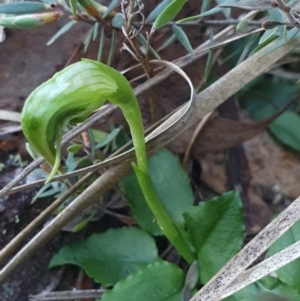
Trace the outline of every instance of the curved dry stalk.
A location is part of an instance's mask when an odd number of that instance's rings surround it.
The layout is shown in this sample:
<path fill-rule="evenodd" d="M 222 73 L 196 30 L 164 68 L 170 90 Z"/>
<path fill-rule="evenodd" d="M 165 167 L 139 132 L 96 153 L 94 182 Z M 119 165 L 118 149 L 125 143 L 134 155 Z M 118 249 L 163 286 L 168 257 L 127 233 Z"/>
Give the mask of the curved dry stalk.
<path fill-rule="evenodd" d="M 201 119 L 194 132 L 187 147 L 182 163 L 182 166 L 185 171 L 187 170 L 188 160 L 189 160 L 191 151 L 195 141 L 200 132 L 211 116 L 213 112 L 214 111 L 211 111 Z"/>
<path fill-rule="evenodd" d="M 214 109 L 256 77 L 269 70 L 274 63 L 285 55 L 300 42 L 297 40 L 292 40 L 275 50 L 263 56 L 265 49 L 261 50 L 233 69 L 226 74 L 220 79 L 205 90 L 198 94 L 195 108 L 186 123 L 173 128 L 170 132 L 153 139 L 154 143 L 148 146 L 148 154 L 152 155 L 163 147 L 178 135 Z M 91 185 L 43 229 L 29 242 L 20 251 L 0 272 L 0 283 L 20 264 L 34 253 L 37 248 L 38 248 L 50 239 L 83 210 L 92 203 L 95 198 L 103 194 L 131 171 L 131 166 L 127 161 L 109 169 Z M 216 298 L 208 296 L 215 296 L 215 290 L 218 299 L 220 294 L 249 263 L 244 260 L 237 261 L 236 266 L 229 265 L 229 274 L 222 270 L 223 279 L 218 275 L 201 291 L 192 300 L 217 300 Z M 265 248 L 266 244 L 273 242 L 280 235 L 291 225 L 291 218 L 294 221 L 298 218 L 300 209 L 296 208 L 293 203 L 283 219 L 280 219 L 280 223 L 275 222 L 278 218 L 273 222 L 271 227 L 267 228 L 267 234 L 262 238 L 266 238 L 266 243 L 262 240 L 255 241 L 254 246 L 250 245 L 254 253 L 258 253 Z M 186 105 L 156 129 L 151 135 L 156 135 L 156 132 L 160 132 L 180 117 L 186 109 Z M 250 256 L 251 251 L 248 249 L 245 254 L 252 260 L 256 255 Z M 201 299 L 203 295 L 207 299 Z M 134 160 L 132 156 L 129 160 Z M 229 276 L 229 281 L 225 278 Z"/>

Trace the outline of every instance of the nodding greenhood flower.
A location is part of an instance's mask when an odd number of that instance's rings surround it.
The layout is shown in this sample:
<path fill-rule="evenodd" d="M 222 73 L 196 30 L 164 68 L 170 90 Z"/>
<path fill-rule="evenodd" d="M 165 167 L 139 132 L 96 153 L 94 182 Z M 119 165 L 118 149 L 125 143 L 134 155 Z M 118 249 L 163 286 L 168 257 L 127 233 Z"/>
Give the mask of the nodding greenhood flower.
<path fill-rule="evenodd" d="M 107 100 L 119 106 L 134 133 L 132 138 L 137 145 L 136 152 L 141 149 L 143 160 L 146 160 L 146 154 L 144 150 L 143 126 L 142 125 L 140 112 L 136 98 L 129 83 L 124 76 L 117 71 L 99 62 L 88 60 L 84 60 L 70 66 L 59 72 L 32 92 L 27 99 L 22 111 L 21 122 L 24 134 L 29 142 L 45 159 L 53 168 L 53 169 L 47 181 L 50 181 L 60 167 L 60 161 L 61 141 L 64 129 L 67 123 L 79 123 L 86 119 L 91 113 L 97 109 Z"/>
<path fill-rule="evenodd" d="M 19 16 L 1 18 L 0 21 L 0 25 L 8 28 L 15 29 L 22 29 L 39 27 L 58 21 L 62 15 L 62 12 L 58 11 L 52 11 L 54 12 L 49 12 L 34 14 L 21 15 Z"/>

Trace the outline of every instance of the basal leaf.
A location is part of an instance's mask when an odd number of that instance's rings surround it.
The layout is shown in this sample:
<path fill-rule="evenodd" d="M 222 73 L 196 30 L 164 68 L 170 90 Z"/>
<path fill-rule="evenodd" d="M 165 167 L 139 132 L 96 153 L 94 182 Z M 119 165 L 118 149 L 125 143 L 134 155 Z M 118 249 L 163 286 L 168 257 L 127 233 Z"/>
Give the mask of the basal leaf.
<path fill-rule="evenodd" d="M 260 285 L 256 283 L 249 285 L 243 289 L 228 297 L 223 300 L 226 301 L 257 301 L 261 300 L 262 301 L 260 298 L 266 290 Z"/>
<path fill-rule="evenodd" d="M 176 25 L 173 25 L 172 28 L 173 32 L 178 40 L 187 51 L 188 52 L 193 55 L 194 54 L 193 49 L 188 38 L 182 28 Z"/>
<path fill-rule="evenodd" d="M 276 277 L 276 278 L 272 276 L 267 276 L 258 281 L 263 287 L 267 289 L 268 293 L 263 294 L 262 298 L 259 299 L 259 301 L 298 301 L 300 296 L 299 292 L 294 288 L 293 287 L 282 282 Z"/>
<path fill-rule="evenodd" d="M 298 291 L 293 287 L 284 283 L 280 282 L 272 291 L 272 292 L 275 296 L 279 296 L 279 298 L 275 299 L 274 297 L 267 300 L 260 300 L 263 301 L 298 301 L 300 298 L 300 296 L 299 291 Z"/>
<path fill-rule="evenodd" d="M 186 1 L 187 0 L 173 0 L 159 15 L 156 19 L 154 23 L 153 28 L 156 29 L 160 28 L 164 26 L 174 18 L 179 12 L 182 8 Z"/>
<path fill-rule="evenodd" d="M 149 171 L 151 178 L 159 197 L 171 218 L 182 231 L 184 227 L 184 219 L 182 214 L 192 206 L 193 202 L 193 194 L 186 175 L 182 169 L 176 157 L 172 153 L 165 149 L 158 153 L 149 160 Z M 144 198 L 134 174 L 131 174 L 120 183 L 121 188 L 127 197 L 133 216 L 142 227 L 154 235 L 162 235 L 161 231 L 156 224 L 155 219 Z"/>
<path fill-rule="evenodd" d="M 300 124 L 300 116 L 297 114 L 293 112 L 289 111 L 283 113 L 271 123 L 268 127 L 269 129 L 272 133 L 280 142 L 289 147 L 297 151 L 300 151 L 300 130 L 299 132 Z"/>
<path fill-rule="evenodd" d="M 300 240 L 300 221 L 298 221 L 276 241 L 272 244 L 267 253 L 269 257 L 275 254 L 294 243 Z M 291 286 L 299 290 L 300 290 L 300 259 L 297 259 L 285 266 L 277 270 L 276 273 L 278 277 L 282 282 Z"/>
<path fill-rule="evenodd" d="M 112 285 L 136 271 L 141 267 L 148 264 L 159 260 L 155 243 L 152 237 L 146 231 L 136 228 L 125 228 L 118 229 L 112 229 L 100 234 L 94 234 L 85 240 L 62 248 L 52 259 L 49 265 L 50 268 L 60 265 L 67 264 L 72 264 L 77 265 L 85 269 L 86 273 L 96 281 L 105 286 Z"/>
<path fill-rule="evenodd" d="M 224 194 L 209 201 L 204 202 L 200 202 L 199 206 L 191 208 L 184 216 L 186 221 L 186 227 L 196 251 L 199 265 L 199 276 L 200 282 L 204 284 L 240 250 L 243 242 L 244 229 L 242 205 L 238 192 L 232 191 Z"/>
<path fill-rule="evenodd" d="M 105 292 L 99 301 L 181 301 L 181 293 L 184 283 L 184 274 L 182 270 L 173 264 L 164 261 L 160 261 L 146 266 L 142 268 L 125 279 L 117 283 L 111 291 Z"/>
<path fill-rule="evenodd" d="M 45 10 L 52 9 L 50 5 L 44 3 L 36 2 L 16 2 L 12 3 L 8 3 L 0 4 L 0 13 L 3 14 L 14 14 L 18 15 L 23 14 L 28 14 Z"/>

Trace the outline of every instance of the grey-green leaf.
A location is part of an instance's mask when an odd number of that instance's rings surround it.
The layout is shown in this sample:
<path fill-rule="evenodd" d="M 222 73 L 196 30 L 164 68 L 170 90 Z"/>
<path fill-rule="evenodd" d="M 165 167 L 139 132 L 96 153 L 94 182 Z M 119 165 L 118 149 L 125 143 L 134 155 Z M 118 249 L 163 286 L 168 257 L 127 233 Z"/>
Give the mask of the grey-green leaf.
<path fill-rule="evenodd" d="M 274 7 L 271 0 L 242 0 L 238 2 L 230 4 L 227 3 L 219 5 L 220 7 L 235 8 L 239 8 L 249 10 L 254 10 L 265 11 Z"/>
<path fill-rule="evenodd" d="M 277 253 L 287 247 L 300 240 L 300 221 L 298 221 L 275 242 L 271 246 L 268 251 L 267 256 L 271 256 Z M 297 259 L 285 266 L 277 270 L 276 273 L 278 277 L 282 282 L 287 284 L 299 290 L 300 290 L 300 259 Z"/>
<path fill-rule="evenodd" d="M 48 4 L 37 2 L 13 2 L 15 3 L 10 3 L 0 4 L 0 13 L 3 14 L 18 14 L 16 15 L 24 14 L 28 14 L 45 10 L 52 9 Z"/>
<path fill-rule="evenodd" d="M 276 138 L 285 145 L 297 151 L 300 151 L 300 116 L 297 114 L 293 112 L 289 111 L 283 113 L 271 123 L 268 127 L 269 129 Z"/>
<path fill-rule="evenodd" d="M 193 49 L 188 38 L 182 28 L 176 25 L 173 25 L 172 28 L 173 32 L 178 40 L 189 53 L 193 55 L 194 54 Z"/>
<path fill-rule="evenodd" d="M 184 274 L 182 270 L 175 265 L 165 261 L 161 261 L 150 264 L 129 276 L 125 279 L 117 283 L 111 291 L 105 292 L 99 301 L 181 301 L 181 292 L 184 282 Z"/>
<path fill-rule="evenodd" d="M 169 22 L 179 13 L 186 1 L 187 0 L 173 0 L 159 15 L 156 19 L 153 26 L 154 29 L 158 29 L 164 26 Z"/>
<path fill-rule="evenodd" d="M 167 150 L 162 150 L 149 160 L 149 171 L 150 175 L 159 197 L 171 218 L 182 231 L 184 227 L 184 219 L 182 215 L 187 210 L 192 207 L 193 201 L 193 194 L 188 179 L 176 157 L 172 153 Z M 120 183 L 121 188 L 124 192 L 128 199 L 133 216 L 142 227 L 154 235 L 161 235 L 162 233 L 156 224 L 155 219 L 146 202 L 134 174 L 131 174 Z"/>
<path fill-rule="evenodd" d="M 54 42 L 61 36 L 70 30 L 77 22 L 72 20 L 73 21 L 71 21 L 67 23 L 58 31 L 56 33 L 47 43 L 46 45 L 50 45 Z"/>
<path fill-rule="evenodd" d="M 268 13 L 271 21 L 282 23 L 285 23 L 286 21 L 285 16 L 281 11 L 276 8 L 273 8 L 268 10 Z M 287 36 L 286 25 L 281 25 L 277 26 L 277 27 L 280 34 L 280 37 L 285 40 L 287 39 Z"/>
<path fill-rule="evenodd" d="M 159 52 L 164 49 L 166 48 L 175 42 L 177 39 L 175 35 L 176 34 L 172 34 L 157 50 L 157 52 Z"/>
<path fill-rule="evenodd" d="M 154 50 L 152 46 L 148 45 L 147 41 L 143 35 L 144 34 L 139 33 L 137 37 L 136 37 L 139 42 L 144 46 L 149 47 L 149 51 L 153 56 L 159 60 L 161 59 L 161 58 L 158 53 Z"/>
<path fill-rule="evenodd" d="M 110 14 L 121 2 L 121 0 L 112 0 L 107 9 L 103 15 L 103 19 L 104 18 Z"/>
<path fill-rule="evenodd" d="M 134 227 L 128 228 L 111 229 L 104 233 L 98 234 L 94 234 L 85 240 L 62 248 L 52 259 L 49 265 L 50 268 L 65 264 L 72 264 L 77 265 L 85 269 L 86 273 L 96 281 L 105 286 L 112 285 L 136 271 L 141 267 L 159 260 L 154 239 L 145 231 Z"/>
<path fill-rule="evenodd" d="M 164 9 L 174 0 L 164 0 L 154 9 L 151 12 L 146 19 L 145 23 L 153 22 Z"/>
<path fill-rule="evenodd" d="M 201 202 L 198 207 L 194 207 L 184 214 L 186 221 L 186 227 L 196 251 L 199 267 L 199 276 L 200 282 L 204 284 L 240 250 L 243 242 L 244 228 L 242 206 L 241 199 L 236 191 L 231 191 L 213 199 L 211 201 Z"/>
<path fill-rule="evenodd" d="M 124 24 L 124 18 L 123 14 L 119 13 L 118 13 L 112 18 L 111 23 L 112 27 L 117 28 L 121 28 Z"/>

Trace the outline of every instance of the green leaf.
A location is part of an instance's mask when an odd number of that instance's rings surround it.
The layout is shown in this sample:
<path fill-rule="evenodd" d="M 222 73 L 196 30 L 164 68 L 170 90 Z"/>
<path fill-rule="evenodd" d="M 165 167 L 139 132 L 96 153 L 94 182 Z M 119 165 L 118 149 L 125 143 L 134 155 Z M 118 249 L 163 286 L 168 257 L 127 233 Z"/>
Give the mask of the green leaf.
<path fill-rule="evenodd" d="M 203 0 L 202 2 L 201 9 L 201 13 L 204 13 L 209 7 L 211 3 L 211 0 Z"/>
<path fill-rule="evenodd" d="M 144 46 L 149 47 L 149 51 L 156 59 L 160 60 L 161 58 L 155 50 L 149 45 L 148 44 L 148 43 L 145 37 L 140 33 L 136 37 L 138 41 Z"/>
<path fill-rule="evenodd" d="M 263 298 L 260 298 L 259 301 L 298 301 L 300 296 L 298 291 L 294 288 L 282 282 L 277 278 L 275 278 L 271 276 L 266 276 L 259 281 L 259 283 L 269 291 L 269 293 L 263 295 Z"/>
<path fill-rule="evenodd" d="M 268 12 L 271 21 L 273 21 L 283 23 L 287 22 L 286 21 L 285 16 L 280 10 L 276 8 L 271 8 L 273 9 L 269 9 Z M 279 25 L 281 26 L 277 26 L 278 32 L 279 30 L 280 37 L 286 41 L 287 37 L 286 25 Z"/>
<path fill-rule="evenodd" d="M 166 48 L 175 42 L 177 39 L 175 35 L 176 34 L 172 34 L 157 50 L 157 52 L 159 52 L 164 49 Z"/>
<path fill-rule="evenodd" d="M 105 286 L 113 285 L 130 274 L 138 270 L 140 267 L 159 260 L 155 243 L 152 237 L 146 231 L 136 228 L 124 228 L 118 229 L 112 229 L 100 234 L 94 234 L 84 241 L 72 244 L 61 249 L 52 259 L 49 265 L 50 268 L 60 265 L 67 264 L 72 264 L 77 265 L 85 269 L 86 273 L 96 281 Z"/>
<path fill-rule="evenodd" d="M 179 12 L 182 8 L 186 1 L 187 0 L 173 0 L 173 2 L 168 5 L 159 15 L 156 19 L 154 23 L 153 28 L 156 29 L 160 28 L 164 26 L 174 18 Z"/>
<path fill-rule="evenodd" d="M 35 14 L 27 14 L 16 16 L 10 17 L 0 18 L 0 25 L 8 28 L 15 29 L 23 29 L 40 27 L 58 21 L 62 15 L 63 14 L 59 11 L 54 11 L 50 12 L 47 12 Z"/>
<path fill-rule="evenodd" d="M 184 223 L 184 219 L 182 214 L 192 206 L 193 202 L 193 194 L 186 175 L 176 157 L 172 153 L 165 149 L 158 153 L 149 160 L 149 173 L 158 195 L 171 218 L 183 233 Z M 142 227 L 154 235 L 162 235 L 161 231 L 156 224 L 155 219 L 146 202 L 134 174 L 131 174 L 120 183 L 121 188 L 124 192 L 128 199 L 133 216 Z"/>
<path fill-rule="evenodd" d="M 92 27 L 89 31 L 83 44 L 84 44 L 84 52 L 85 54 L 92 40 L 94 29 L 94 27 Z"/>
<path fill-rule="evenodd" d="M 184 279 L 184 274 L 182 270 L 173 264 L 163 261 L 150 264 L 117 283 L 111 291 L 105 292 L 99 301 L 181 301 L 181 291 L 183 287 Z"/>
<path fill-rule="evenodd" d="M 281 81 L 281 82 L 264 78 L 260 78 L 258 82 L 251 85 L 253 86 L 249 86 L 239 93 L 239 102 L 242 109 L 247 110 L 252 119 L 258 120 L 262 120 L 269 117 L 286 104 L 300 88 L 299 86 L 291 83 Z"/>
<path fill-rule="evenodd" d="M 109 52 L 108 58 L 107 61 L 107 65 L 110 66 L 112 62 L 114 56 L 116 43 L 116 31 L 114 30 L 112 30 L 111 42 L 111 46 Z"/>
<path fill-rule="evenodd" d="M 264 301 L 299 301 L 300 297 L 300 295 L 298 291 L 294 288 L 281 282 L 277 285 L 275 289 L 271 290 L 273 291 L 271 292 L 277 296 L 282 297 L 279 299 L 271 298 L 267 300 L 261 300 Z"/>
<path fill-rule="evenodd" d="M 243 289 L 228 297 L 223 300 L 226 301 L 256 301 L 261 300 L 260 297 L 261 297 L 263 292 L 266 292 L 266 290 L 260 285 L 256 283 L 249 285 Z M 272 300 L 275 301 L 277 300 Z"/>
<path fill-rule="evenodd" d="M 72 20 L 73 21 L 71 21 L 67 23 L 58 31 L 56 33 L 47 43 L 46 45 L 50 45 L 54 42 L 61 36 L 70 30 L 77 22 Z"/>
<path fill-rule="evenodd" d="M 154 9 L 151 12 L 146 19 L 146 21 L 144 22 L 148 23 L 153 22 L 159 15 L 173 0 L 164 0 Z"/>
<path fill-rule="evenodd" d="M 188 38 L 183 30 L 179 26 L 175 25 L 173 25 L 172 28 L 173 32 L 178 40 L 183 46 L 187 51 L 188 52 L 193 55 L 194 53 L 193 49 L 190 43 Z"/>
<path fill-rule="evenodd" d="M 82 149 L 82 145 L 80 144 L 72 144 L 74 145 L 70 145 L 67 149 L 67 151 L 74 154 L 81 150 Z"/>
<path fill-rule="evenodd" d="M 291 40 L 292 39 L 296 38 L 300 36 L 300 33 L 298 28 L 293 28 L 287 32 L 286 39 L 279 39 L 275 42 L 269 47 L 266 47 L 265 51 L 263 52 L 261 56 L 264 56 L 274 51 L 285 44 L 286 42 Z"/>
<path fill-rule="evenodd" d="M 275 35 L 278 30 L 277 26 L 276 28 L 275 26 L 274 28 L 266 30 L 262 36 L 261 37 L 258 44 L 261 44 L 265 42 L 270 38 Z"/>
<path fill-rule="evenodd" d="M 300 221 L 298 221 L 286 232 L 275 242 L 272 244 L 267 253 L 269 257 L 277 253 L 287 247 L 300 240 Z M 278 277 L 282 282 L 287 284 L 299 290 L 300 290 L 300 259 L 297 259 L 285 266 L 277 270 L 276 273 Z"/>
<path fill-rule="evenodd" d="M 222 4 L 219 6 L 224 7 L 237 8 L 249 10 L 254 10 L 265 11 L 274 7 L 271 2 L 270 0 L 241 0 L 237 2 L 239 3 L 229 4 Z"/>
<path fill-rule="evenodd" d="M 114 28 L 122 28 L 123 24 L 124 26 L 124 20 L 125 22 L 123 14 L 119 13 L 118 13 L 112 18 L 111 22 L 111 26 Z"/>
<path fill-rule="evenodd" d="M 95 41 L 98 35 L 99 31 L 99 24 L 100 23 L 96 22 L 93 28 L 93 36 L 92 40 Z"/>
<path fill-rule="evenodd" d="M 94 147 L 96 148 L 100 148 L 105 146 L 114 140 L 119 133 L 121 129 L 122 128 L 117 128 L 115 129 L 110 133 L 102 140 Z"/>
<path fill-rule="evenodd" d="M 248 30 L 249 21 L 247 20 L 243 20 L 239 22 L 236 27 L 236 31 L 240 32 L 241 33 L 246 33 Z"/>
<path fill-rule="evenodd" d="M 184 214 L 187 229 L 197 253 L 199 268 L 199 276 L 200 282 L 204 284 L 240 250 L 243 242 L 244 229 L 242 205 L 239 195 L 236 191 L 231 191 L 213 199 L 211 201 L 201 202 L 198 207 L 194 207 Z"/>
<path fill-rule="evenodd" d="M 271 123 L 269 124 L 268 128 L 271 132 L 280 142 L 289 147 L 297 151 L 300 151 L 300 116 L 297 114 L 293 112 L 289 111 L 283 113 Z"/>
<path fill-rule="evenodd" d="M 101 28 L 99 43 L 98 55 L 97 56 L 97 61 L 100 61 L 98 62 L 102 61 L 102 57 L 104 46 L 104 27 Z"/>
<path fill-rule="evenodd" d="M 75 17 L 77 14 L 77 0 L 69 0 L 70 5 L 72 10 L 72 13 Z"/>
<path fill-rule="evenodd" d="M 0 4 L 0 13 L 3 14 L 14 14 L 18 15 L 23 14 L 28 14 L 45 10 L 52 9 L 50 5 L 44 3 L 36 2 L 13 2 L 15 3 L 10 3 Z"/>

